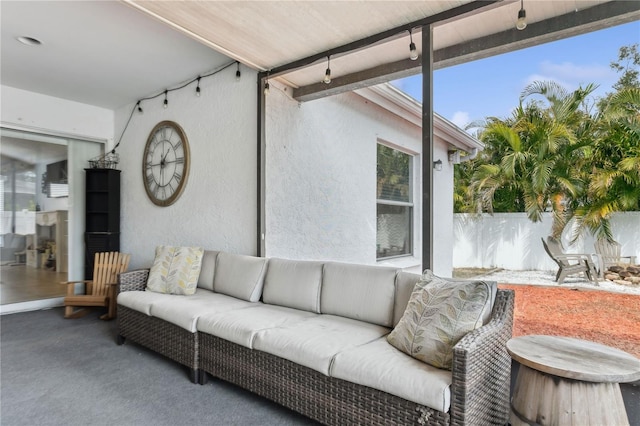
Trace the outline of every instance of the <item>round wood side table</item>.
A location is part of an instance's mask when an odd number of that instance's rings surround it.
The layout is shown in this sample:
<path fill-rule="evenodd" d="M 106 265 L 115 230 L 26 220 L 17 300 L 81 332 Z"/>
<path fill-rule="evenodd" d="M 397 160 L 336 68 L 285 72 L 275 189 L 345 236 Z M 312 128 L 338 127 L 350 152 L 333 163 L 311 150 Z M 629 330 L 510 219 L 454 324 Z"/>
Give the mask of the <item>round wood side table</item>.
<path fill-rule="evenodd" d="M 511 403 L 510 421 L 513 426 L 532 425 L 630 425 L 620 390 L 619 383 L 632 382 L 640 379 L 640 360 L 623 351 L 593 342 L 565 337 L 534 335 L 512 338 L 507 343 L 507 349 L 512 358 L 520 363 L 519 370 Z"/>

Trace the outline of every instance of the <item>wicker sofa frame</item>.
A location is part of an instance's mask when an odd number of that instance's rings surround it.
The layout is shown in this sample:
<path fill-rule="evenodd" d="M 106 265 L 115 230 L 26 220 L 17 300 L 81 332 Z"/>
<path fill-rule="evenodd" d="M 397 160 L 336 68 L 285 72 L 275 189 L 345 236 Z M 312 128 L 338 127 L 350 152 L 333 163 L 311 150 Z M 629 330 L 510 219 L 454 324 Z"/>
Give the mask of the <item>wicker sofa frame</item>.
<path fill-rule="evenodd" d="M 118 343 L 122 344 L 126 338 L 155 351 L 189 368 L 191 381 L 204 384 L 207 378 L 206 374 L 235 384 L 322 423 L 330 425 L 361 424 L 381 425 L 408 424 L 453 425 L 507 424 L 509 415 L 509 395 L 511 359 L 506 351 L 506 342 L 512 335 L 514 292 L 510 290 L 498 290 L 491 319 L 488 324 L 466 335 L 454 348 L 450 412 L 444 413 L 375 389 L 330 377 L 292 362 L 264 352 L 253 350 L 205 333 L 192 333 L 164 321 L 118 305 Z M 119 275 L 119 291 L 143 290 L 149 270 L 138 270 Z"/>

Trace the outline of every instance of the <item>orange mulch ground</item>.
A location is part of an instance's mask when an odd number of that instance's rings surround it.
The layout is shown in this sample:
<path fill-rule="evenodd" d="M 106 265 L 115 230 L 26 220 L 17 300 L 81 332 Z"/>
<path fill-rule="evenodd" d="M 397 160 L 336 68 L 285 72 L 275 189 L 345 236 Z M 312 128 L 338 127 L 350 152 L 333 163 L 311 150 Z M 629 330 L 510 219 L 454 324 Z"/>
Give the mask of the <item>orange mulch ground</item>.
<path fill-rule="evenodd" d="M 524 285 L 501 285 L 500 288 L 512 289 L 516 291 L 513 336 L 540 334 L 573 337 L 596 342 L 623 350 L 640 358 L 640 296 L 593 290 L 581 290 Z"/>

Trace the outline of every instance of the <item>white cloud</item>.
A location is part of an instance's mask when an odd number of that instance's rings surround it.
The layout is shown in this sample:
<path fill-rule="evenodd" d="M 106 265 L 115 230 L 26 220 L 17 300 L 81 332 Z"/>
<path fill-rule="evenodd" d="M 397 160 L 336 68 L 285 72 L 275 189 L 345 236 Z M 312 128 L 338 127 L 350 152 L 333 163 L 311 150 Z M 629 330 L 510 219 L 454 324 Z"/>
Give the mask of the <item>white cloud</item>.
<path fill-rule="evenodd" d="M 611 85 L 616 81 L 616 73 L 608 67 L 600 64 L 586 65 L 578 65 L 568 62 L 557 64 L 550 61 L 544 61 L 539 66 L 540 72 L 529 75 L 524 81 L 523 88 L 536 81 L 554 81 L 563 87 L 568 91 L 574 91 L 580 86 L 584 87 L 588 84 L 593 83 L 599 86 L 598 94 L 610 90 Z"/>
<path fill-rule="evenodd" d="M 457 126 L 463 129 L 465 128 L 465 126 L 471 122 L 470 117 L 468 112 L 460 111 L 456 111 L 450 120 L 453 123 Z"/>
<path fill-rule="evenodd" d="M 540 71 L 544 74 L 550 75 L 556 77 L 561 80 L 565 80 L 580 83 L 587 83 L 615 78 L 615 72 L 607 66 L 599 64 L 583 65 L 577 65 L 570 62 L 564 62 L 560 64 L 557 64 L 550 61 L 543 61 L 540 65 Z"/>

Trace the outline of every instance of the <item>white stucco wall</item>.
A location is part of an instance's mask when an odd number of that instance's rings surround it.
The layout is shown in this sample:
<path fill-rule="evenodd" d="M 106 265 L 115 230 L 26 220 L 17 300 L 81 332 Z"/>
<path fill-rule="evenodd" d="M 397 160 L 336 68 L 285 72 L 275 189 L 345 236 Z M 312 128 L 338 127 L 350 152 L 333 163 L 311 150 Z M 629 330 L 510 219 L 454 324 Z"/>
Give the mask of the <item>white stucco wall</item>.
<path fill-rule="evenodd" d="M 525 213 L 497 213 L 493 215 L 484 215 L 454 214 L 455 243 L 453 252 L 454 267 L 500 268 L 516 270 L 557 270 L 557 266 L 545 252 L 541 240 L 550 234 L 552 221 L 551 213 L 543 213 L 543 221 L 534 223 L 529 220 Z M 640 260 L 640 212 L 618 212 L 612 214 L 611 221 L 613 236 L 622 246 L 622 253 L 626 256 L 634 255 Z M 585 235 L 579 239 L 574 244 L 570 244 L 573 230 L 569 226 L 563 234 L 563 243 L 568 253 L 595 253 L 593 236 Z"/>
<path fill-rule="evenodd" d="M 414 154 L 421 152 L 421 129 L 353 93 L 349 93 L 299 104 L 291 99 L 281 86 L 273 85 L 267 100 L 266 141 L 266 229 L 265 244 L 267 256 L 300 259 L 334 260 L 370 264 L 376 264 L 376 142 L 381 141 L 394 145 Z M 436 192 L 435 259 L 435 272 L 446 276 L 451 274 L 452 222 L 452 169 L 447 162 L 447 146 L 440 141 L 434 146 L 435 158 L 443 159 L 443 170 L 434 174 Z M 382 262 L 403 267 L 411 267 L 421 264 L 421 220 L 420 197 L 421 191 L 420 156 L 416 154 L 414 172 L 415 191 L 414 204 L 414 257 Z"/>
<path fill-rule="evenodd" d="M 143 114 L 135 112 L 119 147 L 121 178 L 121 250 L 132 254 L 131 268 L 149 266 L 153 260 L 155 247 L 159 245 L 187 245 L 250 255 L 256 255 L 257 216 L 256 97 L 256 74 L 244 68 L 240 82 L 235 82 L 235 68 L 231 67 L 214 76 L 202 80 L 200 84 L 202 96 L 194 96 L 195 86 L 169 93 L 167 110 L 162 107 L 164 96 L 142 103 Z M 149 133 L 156 124 L 164 120 L 171 120 L 180 124 L 186 133 L 190 145 L 191 161 L 189 177 L 181 197 L 170 207 L 158 207 L 148 199 L 142 182 L 142 157 Z M 116 136 L 120 134 L 134 105 L 129 105 L 116 111 Z"/>

